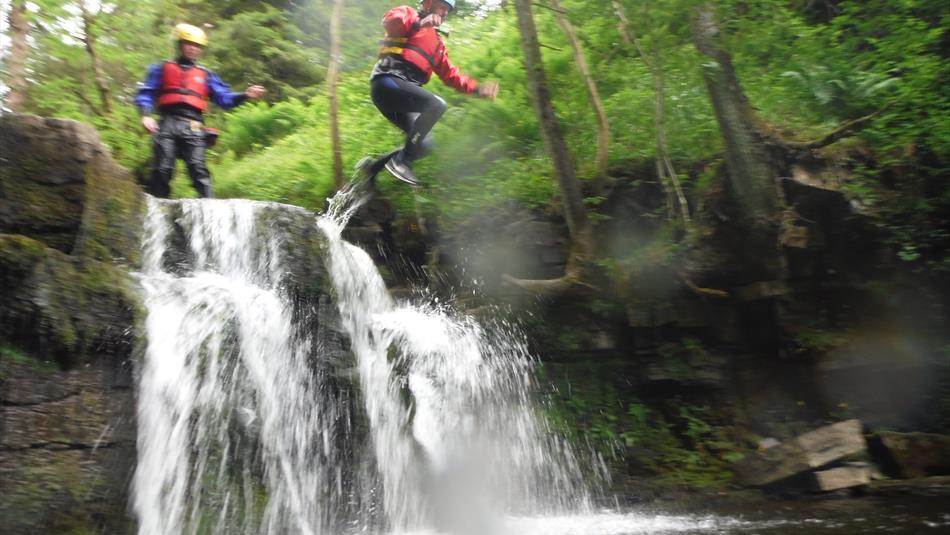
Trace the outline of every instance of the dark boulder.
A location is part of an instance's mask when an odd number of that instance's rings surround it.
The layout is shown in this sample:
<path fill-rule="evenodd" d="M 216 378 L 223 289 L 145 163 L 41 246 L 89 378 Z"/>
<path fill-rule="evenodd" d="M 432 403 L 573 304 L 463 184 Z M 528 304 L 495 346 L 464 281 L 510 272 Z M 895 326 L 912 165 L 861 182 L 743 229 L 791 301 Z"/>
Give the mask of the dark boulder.
<path fill-rule="evenodd" d="M 872 453 L 879 462 L 887 475 L 900 478 L 912 478 L 941 475 L 950 475 L 950 436 L 932 433 L 919 433 L 879 432 L 872 436 L 869 441 Z"/>
<path fill-rule="evenodd" d="M 134 522 L 126 515 L 127 490 L 135 459 L 135 408 L 129 366 L 111 362 L 112 358 L 104 356 L 93 364 L 63 371 L 37 361 L 9 347 L 3 347 L 0 362 L 0 402 L 3 406 L 0 418 L 0 479 L 3 483 L 0 511 L 5 533 L 134 533 Z"/>

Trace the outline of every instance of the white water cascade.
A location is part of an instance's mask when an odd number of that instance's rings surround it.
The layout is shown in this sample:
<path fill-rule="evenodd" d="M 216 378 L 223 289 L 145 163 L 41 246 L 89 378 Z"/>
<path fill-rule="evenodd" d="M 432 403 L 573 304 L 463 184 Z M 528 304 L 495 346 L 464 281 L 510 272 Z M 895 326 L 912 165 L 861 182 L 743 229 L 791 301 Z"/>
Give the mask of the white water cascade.
<path fill-rule="evenodd" d="M 505 532 L 506 515 L 548 515 L 590 510 L 589 496 L 581 481 L 580 469 L 570 447 L 549 430 L 534 399 L 534 362 L 518 332 L 500 323 L 484 327 L 470 317 L 452 315 L 448 310 L 394 302 L 367 252 L 339 238 L 357 203 L 344 192 L 336 197 L 318 225 L 329 241 L 329 266 L 343 322 L 357 359 L 362 395 L 370 425 L 376 463 L 382 483 L 383 505 L 390 526 L 400 531 L 434 526 L 451 533 L 487 534 Z"/>
<path fill-rule="evenodd" d="M 339 416 L 308 361 L 312 336 L 293 327 L 289 302 L 279 286 L 283 273 L 280 253 L 281 234 L 255 226 L 255 216 L 268 205 L 235 201 L 181 201 L 179 225 L 185 231 L 187 266 L 181 274 L 166 271 L 163 263 L 174 235 L 167 202 L 151 201 L 149 206 L 141 284 L 145 294 L 148 344 L 138 380 L 138 465 L 135 473 L 133 507 L 139 519 L 141 535 L 197 533 L 321 533 L 338 522 L 341 475 L 335 438 Z"/>
<path fill-rule="evenodd" d="M 547 428 L 534 399 L 534 363 L 517 332 L 502 325 L 486 326 L 441 309 L 394 302 L 371 260 L 362 250 L 340 239 L 340 232 L 356 204 L 344 206 L 318 219 L 342 329 L 350 341 L 350 353 L 320 346 L 303 309 L 293 307 L 283 258 L 291 237 L 280 225 L 260 226 L 259 220 L 270 211 L 294 211 L 292 207 L 245 201 L 149 201 L 141 280 L 147 311 L 147 347 L 138 374 L 138 463 L 133 483 L 133 505 L 141 535 L 202 534 L 330 534 L 416 531 L 486 535 L 509 532 L 511 515 L 555 515 L 588 510 L 588 495 L 571 449 Z M 354 363 L 350 389 L 326 370 L 347 357 Z"/>

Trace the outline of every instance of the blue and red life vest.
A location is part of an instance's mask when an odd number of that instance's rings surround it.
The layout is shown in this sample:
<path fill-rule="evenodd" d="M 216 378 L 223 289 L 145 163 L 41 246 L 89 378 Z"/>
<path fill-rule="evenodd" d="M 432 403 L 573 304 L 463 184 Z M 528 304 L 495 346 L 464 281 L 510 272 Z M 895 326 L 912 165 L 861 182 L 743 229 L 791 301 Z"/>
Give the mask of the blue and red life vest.
<path fill-rule="evenodd" d="M 203 112 L 208 109 L 208 97 L 210 92 L 208 84 L 208 75 L 204 68 L 196 65 L 190 66 L 184 66 L 172 61 L 165 61 L 163 68 L 158 102 L 160 106 L 179 104 L 185 104 Z"/>

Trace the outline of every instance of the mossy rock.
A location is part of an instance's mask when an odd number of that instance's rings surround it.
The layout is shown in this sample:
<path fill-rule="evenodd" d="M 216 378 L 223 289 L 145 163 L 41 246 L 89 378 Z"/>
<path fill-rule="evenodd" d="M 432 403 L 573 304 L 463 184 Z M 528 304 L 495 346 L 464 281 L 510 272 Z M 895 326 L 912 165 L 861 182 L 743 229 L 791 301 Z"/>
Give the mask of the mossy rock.
<path fill-rule="evenodd" d="M 27 115 L 4 114 L 0 118 L 0 146 L 4 147 L 4 161 L 0 169 L 0 233 L 28 236 L 60 251 L 106 261 L 116 260 L 136 266 L 140 253 L 139 240 L 144 203 L 143 195 L 130 173 L 114 162 L 107 147 L 101 143 L 98 133 L 91 126 L 71 121 L 48 119 Z"/>
<path fill-rule="evenodd" d="M 0 334 L 29 350 L 54 356 L 61 366 L 67 368 L 85 360 L 92 348 L 123 355 L 131 354 L 133 343 L 133 327 L 137 317 L 141 317 L 141 305 L 130 274 L 108 263 L 68 255 L 25 236 L 0 235 L 0 287 L 6 299 L 0 313 Z"/>
<path fill-rule="evenodd" d="M 87 367 L 67 372 L 44 372 L 37 376 L 30 365 L 14 365 L 9 381 L 17 383 L 0 388 L 6 407 L 0 413 L 0 424 L 6 430 L 0 442 L 0 478 L 4 483 L 0 499 L 0 516 L 3 520 L 4 533 L 15 534 L 51 533 L 134 533 L 134 523 L 127 511 L 128 490 L 127 483 L 134 466 L 135 450 L 132 394 L 127 390 L 116 390 L 113 372 L 107 366 Z"/>

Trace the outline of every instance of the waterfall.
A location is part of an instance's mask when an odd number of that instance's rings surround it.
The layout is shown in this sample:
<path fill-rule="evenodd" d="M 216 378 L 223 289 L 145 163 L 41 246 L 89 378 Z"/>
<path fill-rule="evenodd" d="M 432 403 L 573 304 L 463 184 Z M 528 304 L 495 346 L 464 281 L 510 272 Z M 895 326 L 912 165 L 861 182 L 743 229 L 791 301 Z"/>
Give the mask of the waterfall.
<path fill-rule="evenodd" d="M 355 204 L 344 191 L 317 224 L 328 238 L 331 279 L 338 296 L 341 316 L 359 365 L 360 382 L 383 489 L 383 506 L 391 526 L 402 531 L 434 525 L 451 532 L 486 534 L 501 531 L 504 514 L 556 514 L 590 509 L 575 455 L 546 425 L 535 401 L 534 362 L 517 330 L 498 321 L 485 327 L 470 317 L 456 315 L 444 308 L 394 302 L 367 252 L 339 238 Z"/>
<path fill-rule="evenodd" d="M 349 352 L 324 346 L 312 328 L 314 309 L 294 303 L 286 261 L 294 238 L 281 224 L 261 224 L 269 214 L 290 211 L 297 217 L 310 218 L 301 210 L 277 204 L 217 200 L 149 201 L 140 283 L 145 301 L 147 346 L 137 372 L 138 462 L 133 482 L 133 504 L 141 535 L 202 534 L 330 534 L 422 530 L 479 535 L 510 532 L 506 518 L 589 511 L 588 498 L 572 448 L 549 429 L 535 400 L 534 362 L 519 331 L 499 321 L 485 323 L 438 306 L 393 301 L 368 254 L 340 238 L 341 229 L 362 200 L 351 192 L 340 195 L 318 221 L 341 329 L 349 340 Z M 350 358 L 353 377 L 342 380 L 331 371 Z"/>
<path fill-rule="evenodd" d="M 308 361 L 313 336 L 292 326 L 290 303 L 282 287 L 281 229 L 259 229 L 254 222 L 259 212 L 272 208 L 265 204 L 237 201 L 181 201 L 180 227 L 185 231 L 187 264 L 181 273 L 168 272 L 163 264 L 173 232 L 169 202 L 149 200 L 143 268 L 140 278 L 147 309 L 146 331 L 148 343 L 138 380 L 138 463 L 134 478 L 133 508 L 138 515 L 141 535 L 192 533 L 321 533 L 337 523 L 340 479 L 337 445 L 338 407 L 326 399 L 324 385 Z"/>

